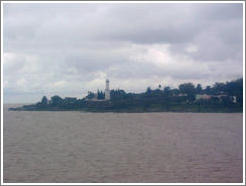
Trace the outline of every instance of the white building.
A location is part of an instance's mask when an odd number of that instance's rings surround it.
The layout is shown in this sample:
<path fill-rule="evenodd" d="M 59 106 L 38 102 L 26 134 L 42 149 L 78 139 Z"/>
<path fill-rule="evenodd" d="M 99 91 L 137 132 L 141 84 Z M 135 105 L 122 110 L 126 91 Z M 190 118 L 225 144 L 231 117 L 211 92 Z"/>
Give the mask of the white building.
<path fill-rule="evenodd" d="M 206 94 L 198 94 L 195 96 L 196 100 L 203 99 L 207 100 L 211 99 L 211 96 Z"/>
<path fill-rule="evenodd" d="M 105 100 L 110 100 L 110 92 L 109 85 L 109 81 L 107 78 L 106 82 L 105 95 Z"/>

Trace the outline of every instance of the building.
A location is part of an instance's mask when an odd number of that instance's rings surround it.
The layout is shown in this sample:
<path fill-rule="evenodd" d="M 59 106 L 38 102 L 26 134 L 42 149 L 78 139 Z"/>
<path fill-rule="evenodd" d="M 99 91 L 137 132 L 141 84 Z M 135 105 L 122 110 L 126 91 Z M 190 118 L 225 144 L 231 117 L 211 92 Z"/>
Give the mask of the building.
<path fill-rule="evenodd" d="M 211 99 L 211 96 L 206 94 L 197 94 L 195 97 L 196 100 L 203 99 L 207 100 Z"/>
<path fill-rule="evenodd" d="M 109 81 L 107 78 L 106 82 L 105 95 L 105 100 L 110 100 L 110 92 L 109 85 Z"/>
<path fill-rule="evenodd" d="M 184 93 L 179 93 L 177 96 L 181 97 L 186 96 L 188 95 Z"/>
<path fill-rule="evenodd" d="M 88 93 L 88 94 L 85 99 L 87 101 L 106 101 L 110 100 L 110 92 L 109 85 L 109 81 L 107 78 L 106 83 L 105 92 L 103 96 L 102 94 L 104 93 L 98 90 L 98 92 L 97 93 L 89 92 Z M 99 96 L 99 92 L 100 94 L 100 99 Z M 105 94 L 105 98 L 104 96 Z"/>

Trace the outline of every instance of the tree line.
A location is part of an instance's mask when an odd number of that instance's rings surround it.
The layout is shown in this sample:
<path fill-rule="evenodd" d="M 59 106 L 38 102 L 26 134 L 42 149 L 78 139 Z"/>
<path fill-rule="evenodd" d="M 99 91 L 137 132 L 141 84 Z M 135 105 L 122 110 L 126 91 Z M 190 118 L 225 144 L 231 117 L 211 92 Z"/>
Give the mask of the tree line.
<path fill-rule="evenodd" d="M 45 95 L 41 101 L 36 104 L 36 107 L 45 109 L 50 108 L 69 109 L 73 110 L 88 109 L 106 111 L 104 110 L 123 111 L 176 111 L 216 111 L 242 111 L 243 101 L 243 77 L 236 80 L 223 83 L 216 83 L 212 86 L 207 86 L 203 88 L 201 84 L 194 85 L 193 83 L 184 83 L 179 85 L 178 88 L 172 88 L 168 86 L 162 87 L 160 84 L 155 90 L 148 87 L 145 92 L 139 93 L 128 93 L 120 89 L 110 91 L 110 101 L 94 102 L 90 100 L 96 97 L 99 100 L 104 100 L 105 96 L 104 92 L 98 90 L 96 93 L 90 92 L 82 99 L 72 98 L 62 98 L 58 95 L 52 96 L 49 101 Z M 209 95 L 213 98 L 205 100 L 196 100 L 196 94 Z"/>

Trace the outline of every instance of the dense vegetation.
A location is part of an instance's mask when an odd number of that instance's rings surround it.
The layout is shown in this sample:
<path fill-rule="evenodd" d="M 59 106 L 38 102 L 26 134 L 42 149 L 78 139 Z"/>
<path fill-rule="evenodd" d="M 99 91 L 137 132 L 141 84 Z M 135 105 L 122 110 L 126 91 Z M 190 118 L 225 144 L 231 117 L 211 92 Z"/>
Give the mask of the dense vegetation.
<path fill-rule="evenodd" d="M 13 108 L 10 110 L 78 110 L 96 112 L 157 112 L 162 111 L 195 112 L 243 112 L 243 79 L 241 78 L 234 81 L 223 83 L 215 83 L 212 87 L 208 86 L 204 88 L 199 83 L 196 87 L 191 83 L 186 83 L 182 84 L 177 88 L 172 89 L 167 86 L 163 88 L 159 84 L 158 88 L 153 90 L 149 86 L 145 92 L 137 94 L 135 93 L 127 93 L 123 90 L 111 90 L 110 95 L 111 99 L 108 101 L 104 100 L 105 94 L 101 91 L 97 91 L 97 93 L 88 92 L 88 95 L 84 99 L 70 98 L 62 98 L 56 95 L 49 100 L 44 96 L 41 101 L 33 105 L 27 105 L 20 108 Z M 196 95 L 205 95 L 209 96 L 209 99 L 197 99 Z M 93 100 L 97 96 L 97 101 Z"/>

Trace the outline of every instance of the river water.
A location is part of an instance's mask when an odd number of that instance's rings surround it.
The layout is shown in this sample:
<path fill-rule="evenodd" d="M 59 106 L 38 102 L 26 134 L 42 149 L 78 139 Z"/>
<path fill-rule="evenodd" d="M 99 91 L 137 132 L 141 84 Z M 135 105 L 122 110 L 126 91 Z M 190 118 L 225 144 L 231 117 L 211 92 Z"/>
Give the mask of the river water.
<path fill-rule="evenodd" d="M 21 183 L 27 182 L 38 183 L 56 183 L 60 182 L 69 183 L 162 183 L 181 183 L 198 182 L 202 183 L 229 182 L 242 182 L 243 170 L 243 114 L 239 113 L 125 113 L 89 113 L 68 111 L 64 112 L 34 111 L 7 111 L 8 105 L 4 105 L 3 116 L 3 178 L 6 183 L 16 182 Z"/>

